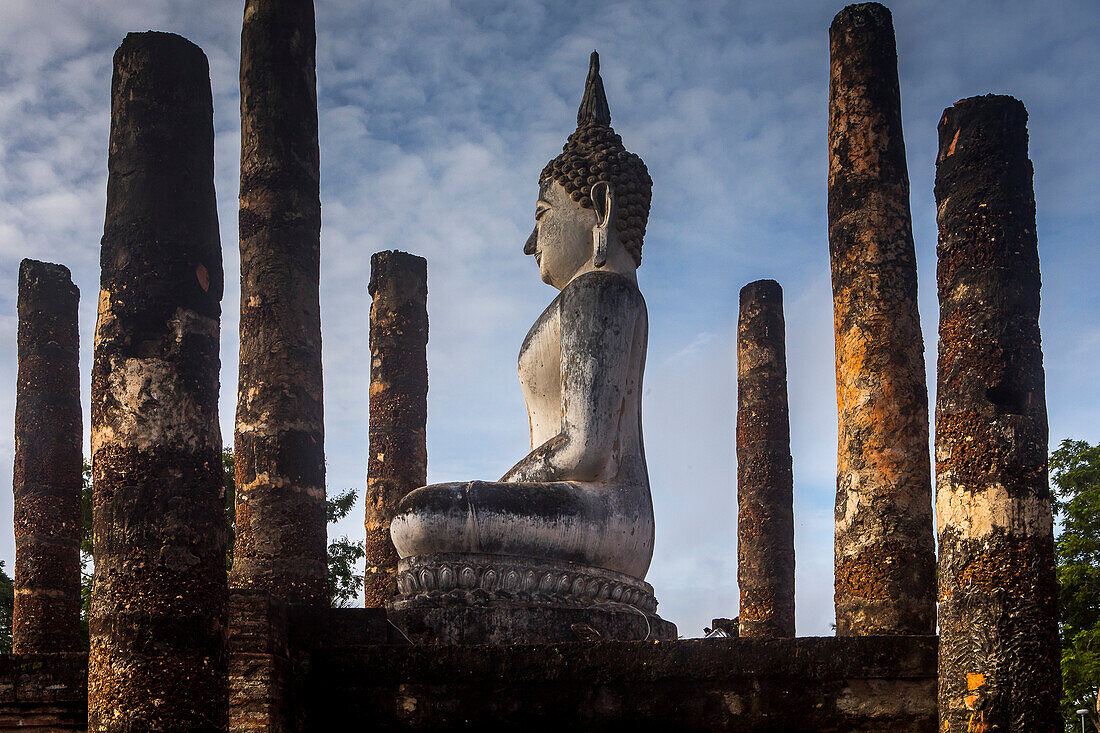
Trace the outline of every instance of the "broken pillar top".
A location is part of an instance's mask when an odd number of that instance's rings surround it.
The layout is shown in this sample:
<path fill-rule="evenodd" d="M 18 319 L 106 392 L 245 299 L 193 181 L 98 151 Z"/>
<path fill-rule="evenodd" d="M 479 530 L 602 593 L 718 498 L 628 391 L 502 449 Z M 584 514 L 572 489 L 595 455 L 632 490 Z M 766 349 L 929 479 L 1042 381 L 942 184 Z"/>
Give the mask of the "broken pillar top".
<path fill-rule="evenodd" d="M 1027 122 L 1028 114 L 1025 106 L 1020 100 L 1010 95 L 987 94 L 969 97 L 959 100 L 951 107 L 945 109 L 940 125 L 942 126 L 950 121 L 956 121 L 956 127 L 963 121 L 969 124 L 981 122 L 996 122 L 1000 120 L 1007 120 L 1014 126 Z"/>
<path fill-rule="evenodd" d="M 20 281 L 29 278 L 48 277 L 56 279 L 60 279 L 71 280 L 71 271 L 64 265 L 45 262 L 27 258 L 21 260 L 19 273 Z"/>
<path fill-rule="evenodd" d="M 892 16 L 890 10 L 882 4 L 875 2 L 850 4 L 837 13 L 831 26 L 831 30 L 843 27 L 852 27 L 892 25 Z"/>
<path fill-rule="evenodd" d="M 38 290 L 44 287 L 52 287 L 58 289 L 58 295 L 68 295 L 75 298 L 79 298 L 79 289 L 72 283 L 70 270 L 65 265 L 43 262 L 27 258 L 22 260 L 19 271 L 19 288 L 21 292 L 28 287 Z"/>
<path fill-rule="evenodd" d="M 161 31 L 149 30 L 142 32 L 132 32 L 128 33 L 116 51 L 116 58 L 121 54 L 137 52 L 175 53 L 206 57 L 201 48 L 184 37 L 174 33 Z"/>
<path fill-rule="evenodd" d="M 955 152 L 956 146 L 942 139 L 943 134 L 958 135 L 960 130 L 965 130 L 975 140 L 987 140 L 988 144 L 1000 147 L 1007 143 L 1017 145 L 1021 142 L 1026 151 L 1028 113 L 1023 103 L 1016 98 L 1008 95 L 988 94 L 961 99 L 943 112 L 939 126 L 941 136 L 941 157 L 937 162 L 941 163 Z M 1017 137 L 1023 136 L 1023 141 L 1006 139 L 1005 135 Z"/>
<path fill-rule="evenodd" d="M 420 276 L 421 280 L 426 280 L 426 258 L 398 250 L 387 250 L 374 253 L 371 257 L 371 275 L 368 284 L 368 294 L 374 298 L 379 283 L 398 270 L 413 270 Z"/>
<path fill-rule="evenodd" d="M 881 94 L 891 97 L 897 97 L 897 54 L 891 12 L 884 6 L 877 3 L 865 3 L 847 6 L 835 16 L 830 28 L 831 53 L 833 66 L 841 65 L 845 70 L 843 76 L 845 84 L 869 85 L 868 89 L 859 93 L 874 98 Z"/>
<path fill-rule="evenodd" d="M 762 279 L 746 284 L 740 291 L 739 298 L 742 305 L 748 301 L 765 300 L 771 301 L 782 299 L 782 289 L 780 285 L 777 281 L 770 279 Z"/>
<path fill-rule="evenodd" d="M 142 83 L 155 88 L 163 87 L 166 91 L 182 83 L 195 86 L 192 91 L 194 100 L 210 99 L 209 74 L 209 61 L 201 48 L 182 36 L 173 33 L 149 30 L 151 31 L 128 33 L 114 54 L 115 71 L 140 69 Z M 206 104 L 212 108 L 212 101 Z"/>
<path fill-rule="evenodd" d="M 1031 186 L 1031 163 L 1028 157 L 1027 110 L 1019 100 L 1011 96 L 990 94 L 963 99 L 945 110 L 939 124 L 939 149 L 935 190 L 938 196 L 946 188 L 951 188 L 953 205 L 987 208 L 1003 200 L 1001 188 L 1007 186 L 1014 189 Z M 977 164 L 991 159 L 1001 161 L 997 166 Z"/>

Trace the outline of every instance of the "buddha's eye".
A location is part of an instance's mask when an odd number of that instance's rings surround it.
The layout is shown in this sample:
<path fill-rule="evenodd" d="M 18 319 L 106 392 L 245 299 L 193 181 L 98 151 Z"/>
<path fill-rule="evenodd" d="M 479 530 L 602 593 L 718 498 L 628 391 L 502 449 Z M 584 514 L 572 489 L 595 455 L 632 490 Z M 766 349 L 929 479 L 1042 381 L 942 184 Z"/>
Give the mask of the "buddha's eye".
<path fill-rule="evenodd" d="M 538 222 L 546 212 L 550 210 L 550 206 L 540 202 L 536 207 L 535 217 L 535 221 Z"/>

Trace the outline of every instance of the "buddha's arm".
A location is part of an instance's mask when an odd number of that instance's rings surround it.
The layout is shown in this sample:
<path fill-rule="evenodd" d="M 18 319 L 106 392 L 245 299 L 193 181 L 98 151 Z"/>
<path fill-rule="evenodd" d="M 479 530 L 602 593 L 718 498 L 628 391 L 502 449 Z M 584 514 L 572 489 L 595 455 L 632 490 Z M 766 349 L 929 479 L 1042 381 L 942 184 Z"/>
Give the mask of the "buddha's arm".
<path fill-rule="evenodd" d="M 577 279 L 565 289 L 561 305 L 562 401 L 562 431 L 531 452 L 502 477 L 503 482 L 595 481 L 602 477 L 619 435 L 619 422 L 630 385 L 638 382 L 628 374 L 636 321 L 644 307 L 640 294 L 622 277 L 602 273 L 591 273 Z"/>

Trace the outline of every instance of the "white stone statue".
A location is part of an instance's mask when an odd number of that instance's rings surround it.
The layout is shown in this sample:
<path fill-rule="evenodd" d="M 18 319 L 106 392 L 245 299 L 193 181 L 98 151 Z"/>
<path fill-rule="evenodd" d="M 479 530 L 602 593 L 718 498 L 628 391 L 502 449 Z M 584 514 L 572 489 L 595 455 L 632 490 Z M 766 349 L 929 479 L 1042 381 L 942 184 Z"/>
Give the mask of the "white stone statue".
<path fill-rule="evenodd" d="M 503 590 L 554 592 L 577 593 L 571 574 L 556 575 L 546 568 L 589 568 L 580 592 L 594 600 L 634 600 L 650 614 L 656 604 L 644 579 L 652 557 L 654 533 L 653 512 L 641 427 L 642 382 L 648 334 L 647 310 L 635 277 L 650 203 L 651 181 L 642 159 L 626 151 L 612 129 L 597 58 L 594 52 L 576 129 L 560 155 L 541 174 L 535 228 L 523 251 L 535 257 L 543 281 L 561 291 L 536 321 L 524 341 L 519 354 L 519 376 L 528 409 L 531 451 L 497 482 L 477 481 L 431 485 L 415 490 L 400 501 L 390 532 L 402 560 L 398 587 L 406 597 L 426 589 L 417 570 L 420 557 L 443 556 L 458 570 L 463 554 L 480 557 L 482 575 L 467 580 L 489 590 L 483 575 L 491 571 Z M 443 571 L 431 575 L 428 584 L 447 585 Z"/>

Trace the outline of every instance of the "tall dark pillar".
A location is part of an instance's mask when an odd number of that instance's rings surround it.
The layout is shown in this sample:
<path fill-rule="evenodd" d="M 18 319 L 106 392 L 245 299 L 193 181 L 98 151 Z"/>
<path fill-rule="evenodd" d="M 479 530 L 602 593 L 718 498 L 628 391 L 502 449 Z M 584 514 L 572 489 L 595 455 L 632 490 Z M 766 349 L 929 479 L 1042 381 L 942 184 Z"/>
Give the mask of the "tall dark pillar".
<path fill-rule="evenodd" d="M 82 420 L 79 377 L 78 294 L 67 267 L 26 259 L 20 264 L 18 288 L 18 368 L 15 423 L 14 502 L 16 552 L 14 575 L 13 651 L 17 654 L 80 652 L 80 567 L 82 467 Z"/>
<path fill-rule="evenodd" d="M 1026 110 L 1015 98 L 991 95 L 963 100 L 946 110 L 940 123 L 935 193 L 938 209 L 938 279 L 940 310 L 936 436 L 937 518 L 940 548 L 939 597 L 940 603 L 939 694 L 941 730 L 947 733 L 1005 730 L 1040 733 L 1064 730 L 1059 711 L 1061 688 L 1052 509 L 1047 470 L 1048 433 L 1039 324 L 1040 276 Z"/>
<path fill-rule="evenodd" d="M 366 544 L 365 606 L 381 607 L 396 593 L 397 552 L 390 537 L 390 525 L 397 503 L 409 492 L 427 483 L 426 425 L 428 381 L 426 355 L 428 335 L 426 259 L 399 251 L 384 251 L 372 255 L 369 291 L 373 299 L 370 314 L 370 336 L 371 360 L 369 452 L 365 518 Z"/>
<path fill-rule="evenodd" d="M 741 291 L 737 341 L 738 387 L 737 433 L 738 489 L 738 583 L 740 591 L 739 636 L 751 637 L 794 637 L 795 631 L 793 481 L 788 408 L 782 290 L 777 281 L 763 280 L 747 284 Z"/>
<path fill-rule="evenodd" d="M 90 612 L 89 731 L 225 731 L 227 723 L 226 684 L 226 533 L 218 415 L 220 303 L 223 279 L 213 174 L 212 106 L 207 59 L 197 46 L 171 33 L 130 34 L 115 53 L 106 218 L 101 253 L 102 272 L 91 387 L 95 575 Z"/>
<path fill-rule="evenodd" d="M 316 37 L 313 0 L 247 0 L 244 14 L 240 73 L 242 130 L 240 200 L 241 307 L 239 381 L 234 445 L 236 474 L 236 534 L 231 586 L 244 590 L 263 590 L 280 602 L 324 608 L 328 606 L 323 401 L 319 291 L 320 231 L 319 168 L 315 60 Z"/>
<path fill-rule="evenodd" d="M 829 236 L 832 274 L 839 429 L 835 540 L 835 604 L 838 635 L 932 634 L 935 627 L 935 564 L 928 434 L 928 407 L 922 339 L 917 304 L 917 276 L 909 206 L 909 186 L 902 130 L 894 32 L 890 12 L 877 2 L 849 6 L 837 14 L 830 29 L 829 181 Z"/>

